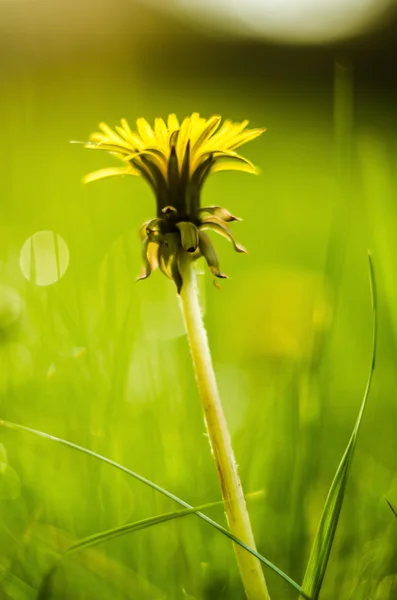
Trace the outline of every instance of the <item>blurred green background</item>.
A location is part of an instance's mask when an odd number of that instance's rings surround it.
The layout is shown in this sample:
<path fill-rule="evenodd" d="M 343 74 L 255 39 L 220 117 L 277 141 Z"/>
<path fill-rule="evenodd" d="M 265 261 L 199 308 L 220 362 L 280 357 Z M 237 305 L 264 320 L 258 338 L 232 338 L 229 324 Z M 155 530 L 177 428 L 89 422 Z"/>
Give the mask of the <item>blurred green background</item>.
<path fill-rule="evenodd" d="M 175 111 L 180 118 L 194 111 L 267 127 L 268 131 L 242 152 L 263 170 L 259 178 L 240 173 L 222 173 L 206 182 L 203 204 L 221 204 L 245 220 L 232 226 L 236 236 L 249 250 L 248 257 L 235 254 L 225 240 L 216 240 L 223 269 L 231 277 L 217 290 L 205 268 L 199 279 L 216 372 L 246 492 L 264 492 L 248 501 L 259 551 L 300 583 L 326 495 L 356 418 L 369 368 L 372 325 L 366 253 L 372 249 L 379 291 L 379 352 L 374 384 L 360 435 L 344 506 L 321 599 L 390 600 L 397 597 L 397 524 L 384 499 L 397 506 L 396 391 L 397 298 L 396 261 L 397 86 L 394 73 L 397 25 L 391 13 L 374 28 L 333 43 L 295 46 L 229 33 L 173 12 L 158 12 L 155 6 L 119 0 L 115 2 L 0 1 L 0 158 L 0 417 L 73 441 L 124 464 L 196 506 L 220 498 L 174 286 L 157 272 L 146 282 L 135 283 L 142 262 L 137 227 L 155 214 L 154 197 L 143 181 L 120 179 L 82 186 L 83 174 L 113 164 L 110 157 L 69 144 L 69 140 L 85 141 L 101 119 L 113 126 L 121 117 L 153 119 Z M 174 503 L 111 467 L 48 440 L 1 427 L 0 432 L 0 597 L 9 600 L 33 600 L 43 577 L 71 542 L 98 531 L 178 508 Z M 55 577 L 51 597 L 61 600 L 243 599 L 243 594 L 230 541 L 192 515 L 115 540 L 66 560 Z M 31 236 L 43 230 L 57 233 L 62 278 L 56 271 L 50 237 L 34 245 L 36 269 L 54 283 L 37 287 L 31 281 Z M 267 569 L 272 599 L 296 599 L 295 591 Z M 222 507 L 207 513 L 225 525 Z"/>

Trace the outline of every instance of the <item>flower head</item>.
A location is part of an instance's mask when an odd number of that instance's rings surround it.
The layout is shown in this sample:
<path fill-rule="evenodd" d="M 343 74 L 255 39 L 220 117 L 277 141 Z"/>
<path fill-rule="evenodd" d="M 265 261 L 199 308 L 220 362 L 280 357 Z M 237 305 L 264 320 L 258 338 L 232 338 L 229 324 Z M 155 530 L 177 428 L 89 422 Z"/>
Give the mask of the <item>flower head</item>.
<path fill-rule="evenodd" d="M 237 124 L 225 120 L 221 126 L 221 117 L 202 118 L 197 112 L 180 122 L 174 114 L 169 115 L 167 125 L 162 118 L 155 118 L 154 129 L 142 118 L 136 120 L 137 132 L 132 131 L 125 118 L 114 130 L 104 123 L 99 125 L 101 131 L 93 134 L 85 147 L 107 151 L 123 161 L 123 166 L 107 168 L 90 174 L 83 178 L 85 182 L 121 175 L 141 176 L 149 183 L 155 193 L 157 204 L 157 216 L 141 226 L 144 267 L 140 279 L 147 278 L 158 265 L 163 273 L 175 281 L 179 293 L 183 282 L 178 267 L 181 252 L 191 253 L 193 258 L 204 256 L 212 273 L 217 277 L 226 277 L 220 270 L 217 256 L 206 230 L 212 230 L 231 241 L 237 252 L 246 252 L 245 248 L 235 241 L 228 224 L 238 219 L 220 206 L 200 207 L 200 195 L 204 182 L 210 174 L 227 170 L 234 170 L 257 173 L 255 166 L 248 160 L 237 153 L 236 149 L 243 144 L 258 137 L 265 129 L 247 129 L 248 120 Z"/>

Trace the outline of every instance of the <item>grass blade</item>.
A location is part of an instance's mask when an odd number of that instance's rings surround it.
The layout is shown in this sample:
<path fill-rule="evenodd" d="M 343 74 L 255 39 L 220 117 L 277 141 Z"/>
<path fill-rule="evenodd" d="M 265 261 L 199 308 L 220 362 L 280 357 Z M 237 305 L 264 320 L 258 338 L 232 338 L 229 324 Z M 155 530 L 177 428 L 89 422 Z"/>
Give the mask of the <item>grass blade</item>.
<path fill-rule="evenodd" d="M 76 542 L 59 558 L 48 573 L 44 577 L 41 583 L 36 600 L 45 600 L 50 598 L 52 593 L 52 583 L 55 575 L 62 562 L 69 556 L 76 553 L 93 547 L 110 540 L 175 519 L 187 516 L 202 510 L 223 504 L 222 500 L 202 505 L 198 507 L 188 508 L 159 515 L 147 518 L 120 526 L 88 536 Z"/>
<path fill-rule="evenodd" d="M 397 518 L 397 512 L 395 508 L 393 506 L 389 501 L 389 500 L 385 498 L 386 502 L 388 505 L 394 516 Z"/>
<path fill-rule="evenodd" d="M 85 537 L 74 544 L 68 549 L 65 555 L 66 556 L 81 550 L 92 547 L 115 538 L 144 529 L 156 525 L 175 519 L 187 516 L 212 507 L 223 504 L 223 501 L 218 501 L 209 503 L 196 507 L 183 509 L 147 518 L 120 526 Z"/>
<path fill-rule="evenodd" d="M 304 597 L 307 598 L 301 587 L 278 567 L 255 550 L 236 537 L 221 525 L 203 513 L 199 512 L 186 502 L 162 487 L 122 465 L 108 458 L 94 452 L 88 449 L 63 439 L 32 428 L 0 419 L 0 425 L 9 429 L 23 431 L 55 442 L 90 456 L 120 470 L 172 500 L 185 508 L 192 510 L 196 516 L 206 522 L 218 531 L 256 557 L 263 564 L 272 570 Z M 42 595 L 39 599 L 47 597 Z"/>
<path fill-rule="evenodd" d="M 372 355 L 370 369 L 364 395 L 356 422 L 345 452 L 338 467 L 329 491 L 320 521 L 319 527 L 311 551 L 302 586 L 305 595 L 312 600 L 317 600 L 319 595 L 325 574 L 338 522 L 343 502 L 358 432 L 371 386 L 375 365 L 377 338 L 377 317 L 376 294 L 374 271 L 371 255 L 368 253 L 369 265 L 369 273 L 373 318 L 373 330 Z"/>

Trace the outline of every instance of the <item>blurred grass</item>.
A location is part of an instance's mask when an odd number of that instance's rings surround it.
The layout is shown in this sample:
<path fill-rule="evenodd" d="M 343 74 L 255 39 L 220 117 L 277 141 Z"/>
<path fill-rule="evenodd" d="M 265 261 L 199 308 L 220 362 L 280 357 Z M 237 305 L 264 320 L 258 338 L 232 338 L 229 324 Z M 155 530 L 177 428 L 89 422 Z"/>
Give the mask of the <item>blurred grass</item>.
<path fill-rule="evenodd" d="M 372 338 L 373 342 L 369 373 L 362 401 L 354 427 L 345 451 L 338 466 L 329 490 L 311 550 L 307 566 L 302 584 L 302 588 L 308 598 L 315 600 L 319 597 L 323 586 L 324 578 L 330 557 L 335 535 L 339 521 L 341 511 L 346 493 L 355 448 L 363 416 L 371 389 L 376 362 L 377 336 L 377 304 L 375 274 L 372 259 L 369 252 L 369 278 L 372 308 L 373 312 L 373 333 Z"/>
<path fill-rule="evenodd" d="M 76 442 L 130 467 L 196 506 L 220 497 L 206 438 L 186 342 L 172 285 L 157 273 L 146 282 L 134 283 L 141 264 L 137 227 L 154 214 L 154 202 L 144 182 L 121 179 L 83 187 L 79 181 L 84 174 L 110 162 L 67 142 L 86 139 L 100 119 L 114 124 L 119 118 L 200 112 L 237 119 L 249 118 L 254 126 L 267 126 L 269 131 L 246 151 L 263 172 L 259 178 L 230 173 L 212 178 L 204 190 L 204 203 L 223 205 L 245 220 L 234 227 L 236 236 L 250 251 L 248 258 L 234 254 L 228 244 L 217 240 L 222 268 L 232 278 L 216 290 L 207 274 L 202 279 L 210 341 L 245 491 L 264 490 L 264 499 L 251 505 L 251 513 L 259 551 L 300 583 L 336 463 L 345 448 L 365 381 L 370 346 L 371 317 L 367 299 L 366 250 L 371 246 L 378 267 L 380 334 L 378 370 L 362 431 L 321 599 L 392 600 L 395 588 L 397 543 L 395 522 L 382 497 L 397 503 L 395 435 L 396 337 L 395 241 L 395 128 L 374 129 L 361 119 L 354 133 L 351 192 L 345 199 L 350 216 L 343 239 L 346 248 L 331 270 L 327 268 L 338 197 L 332 118 L 332 80 L 327 89 L 253 79 L 236 79 L 225 73 L 196 80 L 192 75 L 143 73 L 137 56 L 122 54 L 116 58 L 86 58 L 38 68 L 16 68 L 3 76 L 0 103 L 2 183 L 0 213 L 0 416 Z M 42 577 L 52 567 L 60 551 L 81 537 L 176 509 L 172 502 L 102 465 L 59 446 L 12 431 L 1 431 L 0 508 L 0 590 L 4 599 L 34 599 Z M 243 597 L 230 542 L 195 519 L 182 519 L 120 538 L 64 564 L 55 578 L 54 599 L 237 599 Z M 69 246 L 70 264 L 62 280 L 48 287 L 36 287 L 24 279 L 19 266 L 19 249 L 34 232 L 48 229 L 57 232 Z M 393 105 L 360 96 L 361 109 L 376 123 L 394 112 Z M 271 573 L 267 574 L 273 598 L 296 598 L 295 592 Z M 225 525 L 221 507 L 212 517 Z"/>

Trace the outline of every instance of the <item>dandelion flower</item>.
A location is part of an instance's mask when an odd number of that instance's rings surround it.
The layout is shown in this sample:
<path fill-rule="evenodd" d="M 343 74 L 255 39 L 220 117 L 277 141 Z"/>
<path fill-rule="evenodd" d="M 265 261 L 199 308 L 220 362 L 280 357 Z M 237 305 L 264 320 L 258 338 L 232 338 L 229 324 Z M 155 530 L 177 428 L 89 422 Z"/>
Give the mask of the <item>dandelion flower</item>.
<path fill-rule="evenodd" d="M 85 183 L 120 175 L 131 175 L 143 177 L 150 185 L 155 193 L 157 205 L 157 216 L 141 226 L 142 247 L 144 266 L 140 279 L 147 278 L 157 267 L 175 282 L 179 293 L 183 285 L 179 265 L 182 252 L 188 252 L 195 258 L 204 257 L 211 271 L 216 277 L 226 278 L 220 269 L 217 254 L 206 231 L 211 230 L 231 241 L 236 252 L 246 252 L 245 248 L 236 242 L 229 228 L 230 222 L 239 220 L 221 206 L 200 206 L 200 197 L 204 182 L 209 175 L 220 171 L 235 170 L 256 174 L 258 170 L 250 161 L 237 153 L 235 149 L 259 136 L 265 129 L 247 129 L 248 120 L 237 124 L 227 120 L 221 125 L 221 117 L 216 115 L 206 119 L 194 113 L 180 124 L 175 114 L 170 114 L 166 123 L 162 118 L 156 118 L 153 129 L 143 117 L 136 120 L 137 131 L 132 131 L 127 121 L 123 118 L 120 125 L 113 129 L 103 122 L 99 124 L 100 131 L 91 135 L 91 141 L 86 144 L 87 148 L 105 150 L 122 161 L 123 166 L 107 168 L 88 174 L 84 179 Z"/>

